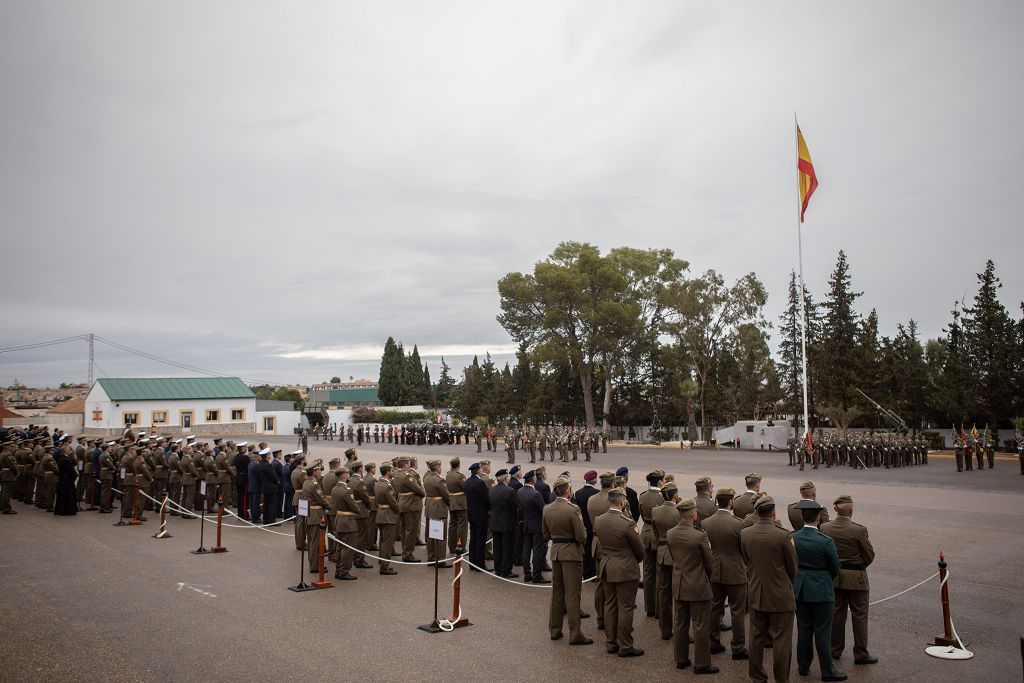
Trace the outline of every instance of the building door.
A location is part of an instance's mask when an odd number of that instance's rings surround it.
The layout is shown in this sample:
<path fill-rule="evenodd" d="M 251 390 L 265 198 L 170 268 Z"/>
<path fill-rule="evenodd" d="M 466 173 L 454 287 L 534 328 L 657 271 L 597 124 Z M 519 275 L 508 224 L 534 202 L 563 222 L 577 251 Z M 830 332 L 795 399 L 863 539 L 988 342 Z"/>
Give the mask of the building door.
<path fill-rule="evenodd" d="M 181 423 L 181 427 L 186 430 L 190 430 L 192 426 L 193 411 L 183 411 L 180 413 Z"/>
<path fill-rule="evenodd" d="M 264 416 L 263 421 L 263 433 L 276 434 L 276 416 Z"/>

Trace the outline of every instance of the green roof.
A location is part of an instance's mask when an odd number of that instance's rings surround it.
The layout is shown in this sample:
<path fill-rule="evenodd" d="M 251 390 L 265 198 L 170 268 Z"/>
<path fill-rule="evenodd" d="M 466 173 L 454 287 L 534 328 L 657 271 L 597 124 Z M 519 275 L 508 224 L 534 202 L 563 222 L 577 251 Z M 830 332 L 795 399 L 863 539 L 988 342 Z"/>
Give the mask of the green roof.
<path fill-rule="evenodd" d="M 350 388 L 348 389 L 333 389 L 328 391 L 328 403 L 334 403 L 369 402 L 379 402 L 378 392 L 378 388 Z"/>
<path fill-rule="evenodd" d="M 203 377 L 199 378 L 101 378 L 97 380 L 109 398 L 115 401 L 149 400 L 207 399 L 254 398 L 254 393 L 238 377 Z"/>

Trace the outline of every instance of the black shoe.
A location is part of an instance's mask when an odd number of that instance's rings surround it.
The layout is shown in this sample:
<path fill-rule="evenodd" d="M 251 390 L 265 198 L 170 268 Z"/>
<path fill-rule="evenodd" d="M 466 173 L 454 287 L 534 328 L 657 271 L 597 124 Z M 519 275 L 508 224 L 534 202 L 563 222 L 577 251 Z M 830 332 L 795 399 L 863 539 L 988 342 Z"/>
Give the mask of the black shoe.
<path fill-rule="evenodd" d="M 809 674 L 809 670 L 807 669 L 798 669 L 798 675 L 803 676 L 808 676 Z"/>
<path fill-rule="evenodd" d="M 689 644 L 693 644 L 695 642 L 694 639 L 691 634 L 691 636 L 688 636 L 688 642 Z"/>
<path fill-rule="evenodd" d="M 391 568 L 387 568 L 385 569 L 381 569 L 379 573 L 382 575 L 397 575 L 397 571 Z"/>
<path fill-rule="evenodd" d="M 613 644 L 609 645 L 606 645 L 606 652 L 609 654 L 617 654 L 619 649 L 617 645 Z"/>
<path fill-rule="evenodd" d="M 98 512 L 107 514 L 112 513 L 112 510 L 108 509 L 100 509 Z"/>
<path fill-rule="evenodd" d="M 745 649 L 735 652 L 733 652 L 731 656 L 732 660 L 736 661 L 747 660 L 749 659 L 749 652 Z"/>
<path fill-rule="evenodd" d="M 589 645 L 594 642 L 591 638 L 583 637 L 582 639 L 570 641 L 569 645 Z"/>
<path fill-rule="evenodd" d="M 673 636 L 673 634 L 669 633 L 667 634 L 663 634 L 661 635 L 661 639 L 667 641 L 667 640 L 671 640 Z"/>
<path fill-rule="evenodd" d="M 598 630 L 604 630 L 604 624 L 602 621 L 598 621 L 597 626 Z"/>
<path fill-rule="evenodd" d="M 645 615 L 646 617 L 651 618 L 657 618 L 657 617 L 656 613 L 652 612 L 647 612 Z"/>
<path fill-rule="evenodd" d="M 710 654 L 719 654 L 726 651 L 726 649 L 723 645 L 720 644 L 716 645 L 710 645 Z"/>
<path fill-rule="evenodd" d="M 833 673 L 822 677 L 822 681 L 830 682 L 831 681 L 843 681 L 847 680 L 848 676 L 844 673 L 837 671 L 833 671 Z"/>
<path fill-rule="evenodd" d="M 550 565 L 546 564 L 545 564 L 542 569 L 542 570 L 546 572 L 550 572 L 552 571 L 552 567 Z"/>
<path fill-rule="evenodd" d="M 423 542 L 416 542 L 415 546 L 418 547 L 424 547 L 427 545 Z"/>
<path fill-rule="evenodd" d="M 403 557 L 402 560 L 404 562 L 414 563 L 418 563 L 422 561 L 418 559 L 410 556 L 411 557 Z"/>
<path fill-rule="evenodd" d="M 510 579 L 514 579 L 519 578 L 519 575 L 513 572 L 507 572 L 509 573 L 499 574 L 499 576 Z"/>
<path fill-rule="evenodd" d="M 714 674 L 718 674 L 720 670 L 717 666 L 705 666 L 695 667 L 693 672 L 697 675 Z"/>
<path fill-rule="evenodd" d="M 635 647 L 631 647 L 624 650 L 619 649 L 618 654 L 619 657 L 636 657 L 644 655 L 644 650 Z"/>
<path fill-rule="evenodd" d="M 855 665 L 867 665 L 874 664 L 878 662 L 878 658 L 874 656 L 870 656 L 855 659 L 854 662 Z"/>
<path fill-rule="evenodd" d="M 16 511 L 12 510 L 6 510 L 2 511 L 2 514 L 17 514 Z"/>
<path fill-rule="evenodd" d="M 550 636 L 550 639 L 553 641 L 559 640 L 563 638 L 563 633 L 559 632 L 558 634 Z"/>
<path fill-rule="evenodd" d="M 369 551 L 373 551 L 375 552 L 379 550 L 378 546 L 374 545 L 370 545 L 372 546 L 368 546 L 367 549 Z"/>
<path fill-rule="evenodd" d="M 363 560 L 359 562 L 355 562 L 353 566 L 359 569 L 369 569 L 373 566 Z"/>
<path fill-rule="evenodd" d="M 535 584 L 552 584 L 551 580 L 547 579 L 543 577 L 537 577 L 539 578 L 534 578 L 532 582 Z"/>
<path fill-rule="evenodd" d="M 352 575 L 347 572 L 342 574 L 336 574 L 335 577 L 336 579 L 348 581 L 349 580 L 356 580 L 358 577 Z"/>
<path fill-rule="evenodd" d="M 684 669 L 689 668 L 692 664 L 691 660 L 687 659 L 682 662 L 676 662 L 676 668 L 681 670 Z"/>

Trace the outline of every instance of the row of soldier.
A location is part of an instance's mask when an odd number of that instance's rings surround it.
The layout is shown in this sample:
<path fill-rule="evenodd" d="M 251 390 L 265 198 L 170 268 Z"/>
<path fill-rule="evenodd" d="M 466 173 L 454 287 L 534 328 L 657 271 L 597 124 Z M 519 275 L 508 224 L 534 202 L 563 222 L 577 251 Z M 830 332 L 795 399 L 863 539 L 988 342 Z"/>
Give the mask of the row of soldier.
<path fill-rule="evenodd" d="M 883 467 L 887 469 L 928 464 L 928 444 L 923 434 L 916 437 L 904 434 L 868 434 L 856 433 L 842 434 L 829 432 L 822 435 L 812 435 L 809 447 L 803 439 L 792 436 L 788 439 L 789 466 L 799 465 L 800 471 L 804 470 L 806 464 L 811 464 L 814 470 L 823 464 L 828 468 L 835 466 L 847 466 L 853 468 Z"/>

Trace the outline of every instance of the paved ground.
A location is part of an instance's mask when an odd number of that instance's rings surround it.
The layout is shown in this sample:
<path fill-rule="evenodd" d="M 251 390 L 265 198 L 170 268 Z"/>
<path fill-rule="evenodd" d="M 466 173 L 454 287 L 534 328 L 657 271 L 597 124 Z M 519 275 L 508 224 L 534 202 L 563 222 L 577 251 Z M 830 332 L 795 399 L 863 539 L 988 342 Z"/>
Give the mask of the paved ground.
<path fill-rule="evenodd" d="M 198 546 L 200 521 L 170 520 L 171 540 L 154 540 L 155 520 L 140 527 L 112 527 L 117 515 L 84 514 L 60 519 L 14 502 L 19 515 L 0 517 L 0 578 L 5 589 L 0 608 L 0 681 L 65 680 L 102 677 L 112 680 L 264 680 L 344 678 L 359 680 L 423 680 L 458 672 L 461 680 L 518 680 L 589 675 L 598 680 L 623 679 L 661 681 L 695 678 L 674 669 L 670 644 L 660 640 L 655 621 L 638 615 L 635 625 L 636 644 L 648 651 L 644 657 L 626 660 L 606 655 L 600 642 L 584 648 L 548 640 L 546 628 L 548 593 L 544 588 L 503 583 L 489 575 L 467 574 L 463 587 L 464 609 L 474 625 L 450 634 L 430 635 L 415 629 L 432 618 L 433 570 L 401 566 L 397 577 L 382 577 L 374 570 L 358 571 L 360 580 L 301 595 L 285 590 L 298 581 L 299 557 L 290 538 L 252 529 L 224 529 L 225 554 L 194 557 L 188 551 Z M 717 484 L 742 488 L 742 474 L 755 469 L 764 475 L 763 488 L 781 501 L 795 499 L 800 481 L 815 479 L 822 502 L 848 492 L 856 501 L 855 519 L 869 527 L 878 557 L 870 572 L 873 601 L 897 592 L 934 573 L 939 550 L 949 557 L 954 624 L 976 656 L 968 662 L 945 662 L 927 656 L 923 649 L 941 629 L 938 581 L 872 608 L 870 649 L 882 662 L 872 667 L 854 667 L 848 655 L 840 664 L 853 681 L 1018 680 L 1024 604 L 1019 575 L 1024 566 L 1022 477 L 1014 459 L 999 459 L 994 470 L 957 474 L 950 458 L 935 456 L 929 466 L 894 470 L 823 469 L 798 473 L 780 453 L 686 451 L 614 447 L 590 464 L 578 461 L 566 467 L 577 481 L 585 470 L 629 465 L 640 488 L 643 474 L 656 466 L 675 473 L 682 484 L 709 473 Z M 392 447 L 371 444 L 359 450 L 362 460 L 376 461 L 414 451 L 421 457 L 461 455 L 465 466 L 478 457 L 472 447 Z M 721 680 L 744 680 L 746 664 L 716 655 Z M 441 614 L 450 610 L 450 572 L 441 571 Z M 349 444 L 311 442 L 313 455 L 324 458 Z M 586 586 L 583 603 L 592 605 L 593 588 Z M 593 637 L 596 623 L 589 618 L 583 630 Z M 290 450 L 294 439 L 276 440 Z M 807 680 L 819 680 L 816 666 Z M 490 458 L 499 466 L 505 454 Z"/>

